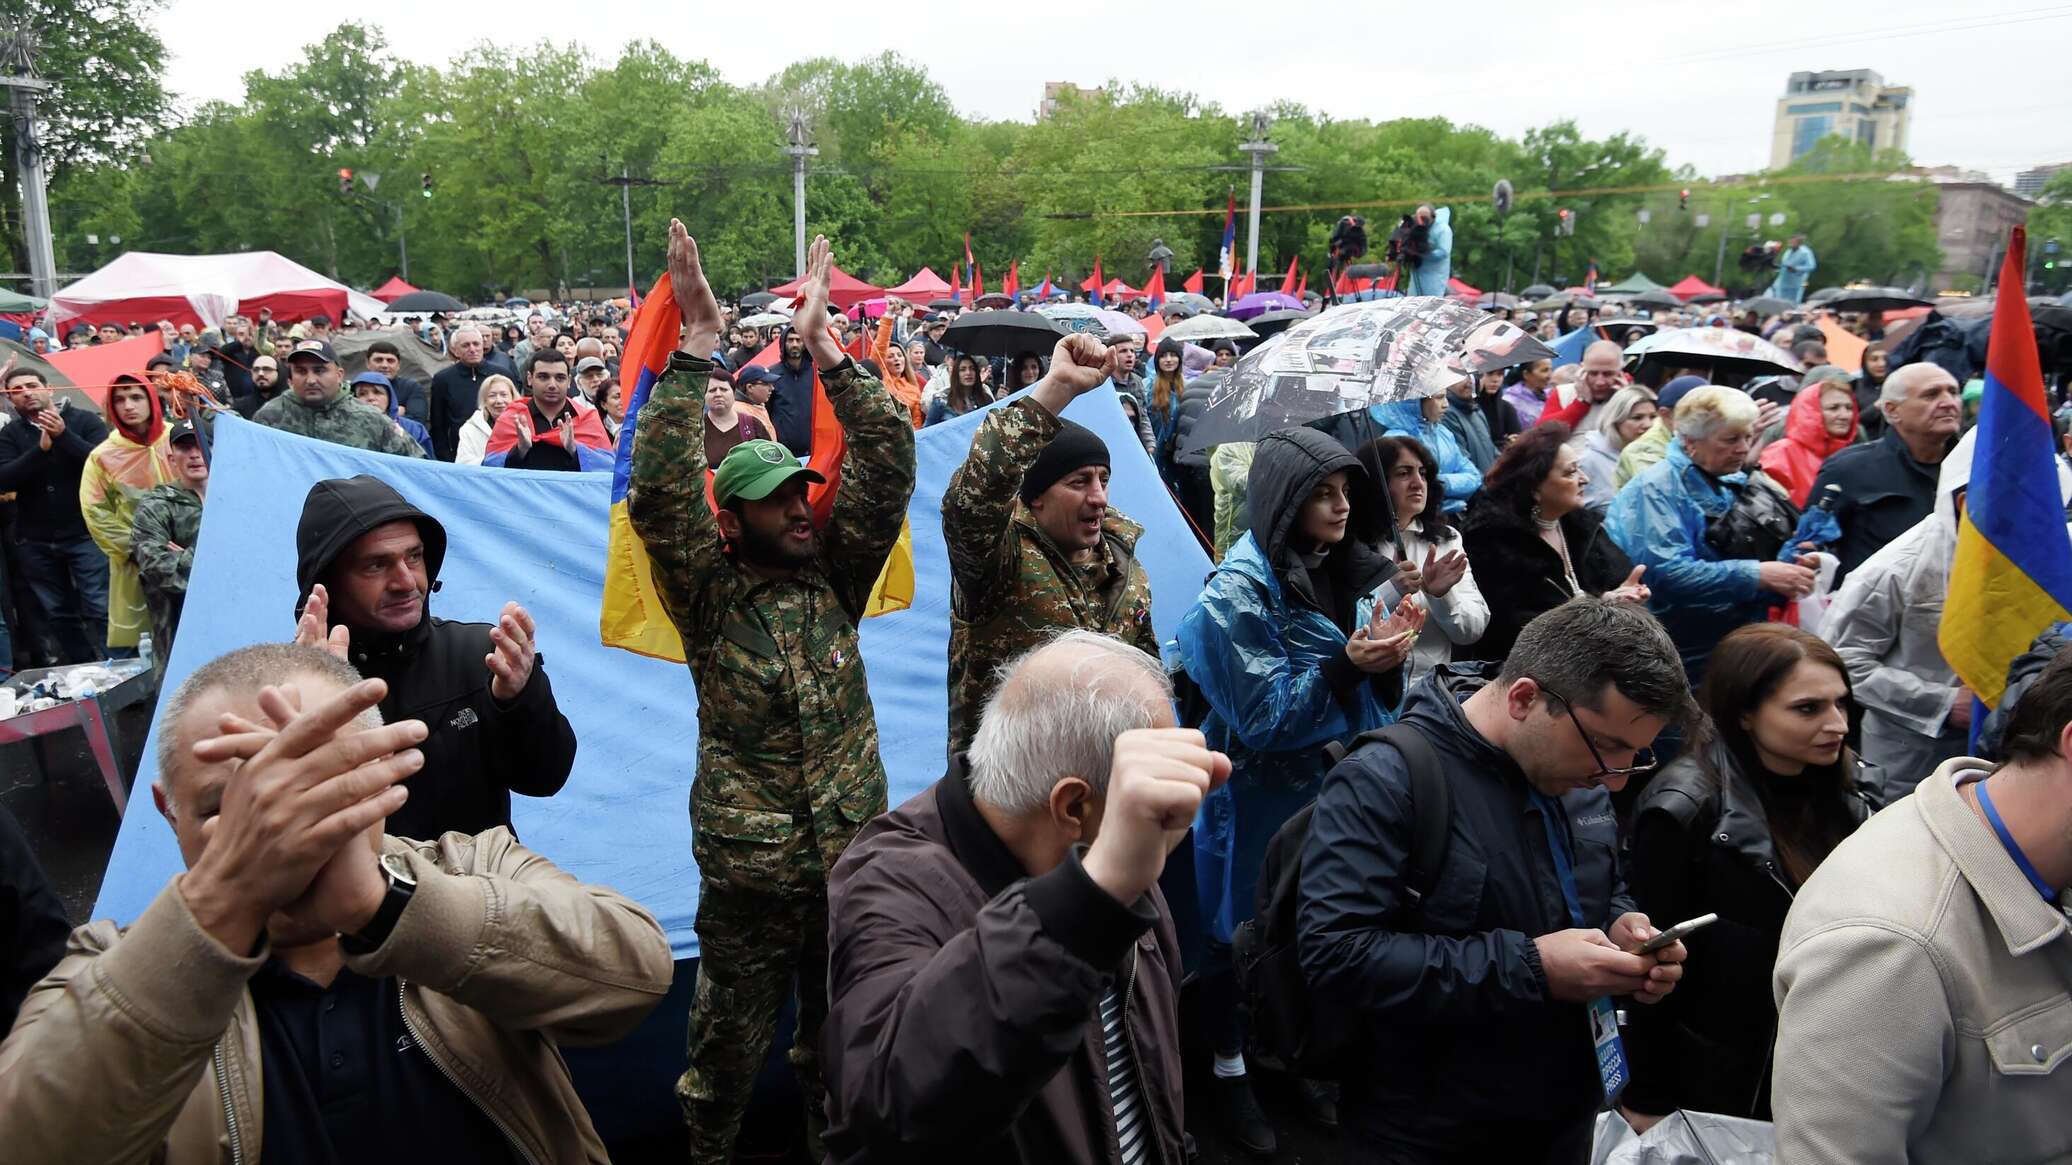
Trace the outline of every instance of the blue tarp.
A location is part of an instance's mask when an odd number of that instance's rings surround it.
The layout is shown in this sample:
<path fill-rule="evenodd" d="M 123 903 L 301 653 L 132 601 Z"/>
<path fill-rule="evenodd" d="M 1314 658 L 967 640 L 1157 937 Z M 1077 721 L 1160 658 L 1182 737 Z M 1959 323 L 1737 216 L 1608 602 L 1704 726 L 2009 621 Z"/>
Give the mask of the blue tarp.
<path fill-rule="evenodd" d="M 383 478 L 446 526 L 450 545 L 431 610 L 450 620 L 489 620 L 507 599 L 519 600 L 537 619 L 539 648 L 580 745 L 573 773 L 562 793 L 551 799 L 514 798 L 514 823 L 525 842 L 583 880 L 609 885 L 642 902 L 662 921 L 678 959 L 695 957 L 696 870 L 691 855 L 687 800 L 694 770 L 697 728 L 692 684 L 687 669 L 601 646 L 598 637 L 610 475 L 487 469 L 373 454 L 293 436 L 227 417 L 218 422 L 213 474 L 188 596 L 166 679 L 169 689 L 209 658 L 251 643 L 290 637 L 296 598 L 294 532 L 306 490 L 318 480 L 367 472 Z M 923 431 L 917 440 L 918 484 L 910 510 L 917 586 L 911 609 L 864 622 L 862 644 L 894 806 L 924 789 L 943 773 L 947 732 L 948 565 L 940 530 L 940 500 L 982 417 L 976 412 Z M 1103 436 L 1112 452 L 1112 503 L 1147 528 L 1137 554 L 1151 575 L 1154 626 L 1163 642 L 1197 596 L 1210 566 L 1112 394 L 1094 393 L 1075 402 L 1066 414 Z M 121 826 L 95 914 L 124 924 L 139 915 L 181 865 L 170 828 L 141 795 Z M 141 793 L 155 775 L 156 724 L 135 785 Z"/>

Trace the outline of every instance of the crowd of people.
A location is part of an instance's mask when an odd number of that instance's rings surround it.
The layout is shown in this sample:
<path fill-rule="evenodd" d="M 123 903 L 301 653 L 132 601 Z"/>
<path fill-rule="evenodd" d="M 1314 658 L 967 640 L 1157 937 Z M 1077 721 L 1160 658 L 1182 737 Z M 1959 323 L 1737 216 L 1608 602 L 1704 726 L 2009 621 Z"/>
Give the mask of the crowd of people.
<path fill-rule="evenodd" d="M 1929 361 L 1743 385 L 1631 362 L 1614 339 L 1371 409 L 1358 425 L 1283 428 L 1195 455 L 1186 436 L 1239 350 L 1080 333 L 997 362 L 946 347 L 947 319 L 897 302 L 874 324 L 829 309 L 832 247 L 816 239 L 790 325 L 770 334 L 719 305 L 682 223 L 671 222 L 667 263 L 682 336 L 639 414 L 625 503 L 688 658 L 700 710 L 691 816 L 700 956 L 678 1097 L 693 1163 L 728 1162 L 787 999 L 808 1155 L 816 1161 L 1186 1162 L 1208 1128 L 1264 1158 L 1280 1150 L 1256 1077 L 1289 1076 L 1299 1119 L 1340 1131 L 1343 1160 L 1587 1162 L 1605 1113 L 1642 1132 L 1680 1110 L 1773 1122 L 1779 1160 L 2021 1160 L 2072 1155 L 2072 963 L 2072 655 L 2062 623 L 2018 661 L 1989 723 L 1935 643 L 1975 449 L 1953 375 Z M 578 883 L 512 837 L 511 797 L 558 793 L 577 752 L 520 604 L 461 623 L 430 614 L 448 535 L 433 516 L 372 473 L 313 486 L 296 529 L 298 619 L 290 633 L 203 664 L 162 698 L 154 798 L 187 867 L 130 926 L 68 927 L 22 854 L 7 855 L 20 920 L 0 1016 L 0 1141 L 23 1160 L 369 1159 L 404 1140 L 467 1160 L 596 1160 L 604 1151 L 557 1049 L 615 1039 L 669 989 L 669 946 L 651 914 L 615 889 Z M 627 317 L 608 306 L 376 340 L 349 386 L 329 320 L 232 320 L 221 334 L 172 328 L 162 365 L 110 388 L 106 421 L 20 367 L 0 372 L 13 417 L 0 428 L 0 490 L 13 493 L 17 651 L 59 663 L 171 645 L 194 558 L 219 408 L 283 430 L 393 456 L 574 472 L 610 467 L 623 412 Z M 944 777 L 893 807 L 857 628 L 915 491 L 917 430 L 984 410 L 941 504 L 951 582 Z M 1161 644 L 1138 523 L 1109 502 L 1116 449 L 1062 414 L 1087 394 L 1112 395 L 1216 564 Z M 817 391 L 845 433 L 838 479 L 812 468 Z M 402 342 L 435 345 L 453 360 L 423 385 L 402 373 Z M 1528 328 L 1595 326 L 1569 311 Z"/>

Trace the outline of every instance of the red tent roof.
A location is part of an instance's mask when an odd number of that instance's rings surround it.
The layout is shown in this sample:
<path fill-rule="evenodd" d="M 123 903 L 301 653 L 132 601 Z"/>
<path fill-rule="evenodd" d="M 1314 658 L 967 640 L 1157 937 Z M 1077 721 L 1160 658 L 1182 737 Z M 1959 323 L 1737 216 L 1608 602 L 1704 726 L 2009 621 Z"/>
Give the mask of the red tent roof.
<path fill-rule="evenodd" d="M 1691 274 L 1667 289 L 1670 293 L 1687 302 L 1700 295 L 1720 295 L 1725 294 L 1723 289 L 1710 285 L 1694 274 Z"/>
<path fill-rule="evenodd" d="M 831 305 L 844 311 L 865 300 L 886 295 L 885 290 L 874 286 L 846 273 L 837 266 L 832 271 L 829 299 Z M 769 290 L 780 297 L 798 295 L 803 280 L 795 280 Z"/>
<path fill-rule="evenodd" d="M 379 287 L 369 293 L 372 297 L 387 304 L 406 295 L 419 291 L 420 289 L 403 280 L 400 276 L 393 276 Z"/>
<path fill-rule="evenodd" d="M 924 266 L 907 281 L 895 287 L 885 289 L 887 294 L 910 300 L 925 300 L 947 296 L 951 286 L 929 268 Z"/>
<path fill-rule="evenodd" d="M 1469 299 L 1478 299 L 1483 294 L 1480 290 L 1456 277 L 1451 277 L 1448 282 L 1447 294 L 1451 296 Z"/>

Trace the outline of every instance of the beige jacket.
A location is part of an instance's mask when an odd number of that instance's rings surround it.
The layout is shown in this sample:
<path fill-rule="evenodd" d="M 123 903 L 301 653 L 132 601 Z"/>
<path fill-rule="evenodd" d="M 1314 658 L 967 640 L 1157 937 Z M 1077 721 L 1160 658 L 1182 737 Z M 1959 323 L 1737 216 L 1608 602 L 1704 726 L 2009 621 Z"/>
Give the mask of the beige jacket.
<path fill-rule="evenodd" d="M 674 971 L 669 946 L 659 924 L 639 906 L 607 888 L 580 884 L 498 828 L 473 837 L 449 833 L 434 844 L 387 838 L 388 850 L 406 855 L 419 885 L 386 944 L 370 955 L 345 960 L 356 974 L 401 979 L 405 1021 L 431 1059 L 503 1130 L 523 1157 L 539 1165 L 607 1160 L 556 1046 L 607 1043 L 633 1028 L 666 994 Z M 242 958 L 218 944 L 192 917 L 174 881 L 127 930 L 99 921 L 75 931 L 65 958 L 30 994 L 0 1052 L 0 1154 L 12 1165 L 89 1162 L 255 1163 L 263 1141 L 259 1029 L 246 984 L 267 953 Z"/>
<path fill-rule="evenodd" d="M 2072 926 L 2035 891 L 1995 836 L 1958 793 L 1958 783 L 1984 775 L 1988 762 L 1959 757 L 1944 764 L 1913 793 L 1877 815 L 1833 852 L 1801 890 L 1786 921 L 1772 984 L 1779 1013 L 1773 1091 L 1780 1163 L 1804 1165 L 1838 1162 L 1961 1161 L 1969 1163 L 2059 1161 L 2072 1155 Z"/>

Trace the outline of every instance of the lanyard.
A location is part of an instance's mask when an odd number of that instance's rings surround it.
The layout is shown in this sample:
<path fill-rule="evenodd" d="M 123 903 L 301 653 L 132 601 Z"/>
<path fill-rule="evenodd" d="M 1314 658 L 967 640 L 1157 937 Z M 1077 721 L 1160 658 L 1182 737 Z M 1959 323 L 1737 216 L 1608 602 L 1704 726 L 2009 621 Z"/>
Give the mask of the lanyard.
<path fill-rule="evenodd" d="M 1572 843 L 1567 827 L 1567 819 L 1558 801 L 1535 790 L 1530 795 L 1538 808 L 1547 834 L 1549 850 L 1555 865 L 1564 900 L 1573 926 L 1579 929 L 1587 927 L 1574 872 Z"/>
<path fill-rule="evenodd" d="M 2016 842 L 1990 798 L 1985 780 L 1979 780 L 1974 787 L 1981 809 L 2004 847 L 2021 871 L 2046 902 L 2055 905 L 2058 895 L 2042 878 Z"/>

